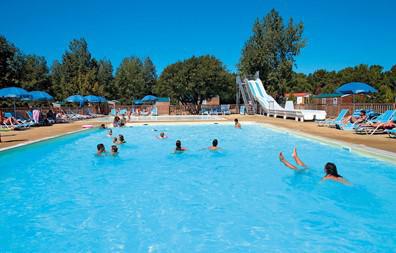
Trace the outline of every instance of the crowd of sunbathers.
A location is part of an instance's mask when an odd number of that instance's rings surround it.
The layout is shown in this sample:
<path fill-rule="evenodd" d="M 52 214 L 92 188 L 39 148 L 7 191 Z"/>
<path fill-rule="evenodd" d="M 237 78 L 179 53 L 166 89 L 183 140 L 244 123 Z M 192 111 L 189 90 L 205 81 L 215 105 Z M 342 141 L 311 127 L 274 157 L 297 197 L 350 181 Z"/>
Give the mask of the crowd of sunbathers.
<path fill-rule="evenodd" d="M 351 184 L 348 181 L 340 175 L 338 173 L 336 165 L 334 163 L 328 162 L 324 167 L 325 174 L 321 180 L 330 180 L 344 184 L 349 185 Z M 291 169 L 295 171 L 303 171 L 308 169 L 308 166 L 298 157 L 296 148 L 294 148 L 292 155 L 296 163 L 296 166 L 286 160 L 282 152 L 279 153 L 279 159 L 286 167 Z M 118 155 L 118 149 L 117 145 L 120 145 L 126 143 L 123 135 L 121 134 L 117 137 L 113 137 L 112 129 L 108 129 L 103 123 L 100 128 L 107 130 L 107 137 L 113 138 L 113 144 L 111 147 L 110 155 L 114 156 Z M 181 140 L 176 140 L 175 146 L 174 153 L 182 153 L 188 150 L 186 147 L 182 146 Z M 101 143 L 97 145 L 97 155 L 101 156 L 107 154 L 104 144 Z M 212 145 L 208 147 L 208 150 L 215 151 L 220 150 L 219 143 L 218 139 L 212 140 Z M 121 127 L 126 124 L 118 124 L 122 120 L 116 115 L 112 125 L 115 127 Z M 156 139 L 167 139 L 168 137 L 164 132 L 160 132 Z M 241 129 L 241 125 L 238 119 L 234 119 L 234 128 Z"/>
<path fill-rule="evenodd" d="M 343 119 L 341 123 L 342 124 L 335 124 L 336 129 L 343 129 L 343 126 L 347 125 L 349 122 L 356 133 L 370 132 L 371 133 L 375 128 L 375 131 L 382 130 L 390 130 L 396 128 L 396 125 L 394 121 L 393 114 L 389 114 L 389 120 L 385 121 L 386 122 L 380 121 L 370 121 L 368 116 L 366 112 L 366 110 L 361 110 L 359 116 L 354 116 L 352 115 Z"/>

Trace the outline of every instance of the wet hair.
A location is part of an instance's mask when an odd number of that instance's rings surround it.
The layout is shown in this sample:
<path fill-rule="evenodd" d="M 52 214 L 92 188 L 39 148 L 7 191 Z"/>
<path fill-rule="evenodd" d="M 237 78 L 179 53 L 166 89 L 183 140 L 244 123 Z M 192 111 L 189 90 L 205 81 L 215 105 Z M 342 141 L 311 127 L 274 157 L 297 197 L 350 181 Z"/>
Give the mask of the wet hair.
<path fill-rule="evenodd" d="M 109 135 L 111 133 L 112 135 L 112 129 L 109 129 L 108 131 Z"/>
<path fill-rule="evenodd" d="M 234 120 L 235 123 L 238 123 L 238 119 L 236 117 Z"/>
<path fill-rule="evenodd" d="M 119 141 L 121 142 L 125 142 L 124 136 L 120 134 L 118 138 Z"/>
<path fill-rule="evenodd" d="M 182 150 L 181 143 L 180 139 L 179 141 L 178 139 L 176 142 L 176 150 Z"/>
<path fill-rule="evenodd" d="M 166 133 L 162 132 L 160 134 L 161 137 L 164 137 L 166 135 L 164 134 Z"/>
<path fill-rule="evenodd" d="M 106 129 L 105 124 L 101 124 L 100 128 L 105 129 L 105 127 Z"/>
<path fill-rule="evenodd" d="M 216 139 L 215 138 L 212 142 L 212 146 L 217 147 L 218 143 L 218 140 Z"/>
<path fill-rule="evenodd" d="M 118 151 L 118 147 L 116 145 L 112 145 L 111 147 L 111 151 L 114 153 L 117 153 Z"/>
<path fill-rule="evenodd" d="M 113 139 L 113 143 L 116 143 L 117 141 L 117 137 L 114 137 Z"/>
<path fill-rule="evenodd" d="M 97 145 L 97 150 L 100 151 L 105 151 L 105 147 L 104 144 L 101 143 Z"/>
<path fill-rule="evenodd" d="M 325 170 L 326 176 L 329 175 L 336 177 L 343 177 L 339 175 L 337 171 L 336 165 L 334 163 L 328 162 L 325 166 Z"/>

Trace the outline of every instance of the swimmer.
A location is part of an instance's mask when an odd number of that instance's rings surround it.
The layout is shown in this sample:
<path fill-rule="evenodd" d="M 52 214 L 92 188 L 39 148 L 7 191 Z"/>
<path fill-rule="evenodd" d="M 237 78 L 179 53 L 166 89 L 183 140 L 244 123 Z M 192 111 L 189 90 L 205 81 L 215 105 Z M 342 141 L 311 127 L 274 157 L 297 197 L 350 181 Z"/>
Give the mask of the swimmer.
<path fill-rule="evenodd" d="M 325 165 L 324 169 L 325 175 L 322 179 L 322 181 L 327 180 L 331 180 L 347 185 L 351 185 L 351 183 L 338 174 L 336 166 L 334 163 L 329 162 Z"/>
<path fill-rule="evenodd" d="M 175 152 L 182 152 L 187 150 L 187 149 L 181 146 L 181 142 L 182 141 L 178 140 L 177 139 L 176 144 Z"/>
<path fill-rule="evenodd" d="M 287 167 L 294 170 L 300 170 L 300 169 L 286 160 L 282 152 L 279 153 L 279 158 L 282 163 Z M 297 153 L 296 148 L 294 148 L 293 151 L 292 156 L 297 164 L 298 165 L 304 169 L 307 169 L 307 167 L 298 156 Z"/>
<path fill-rule="evenodd" d="M 238 118 L 234 119 L 234 127 L 237 128 L 241 128 L 241 124 L 240 124 L 238 119 L 236 119 Z"/>
<path fill-rule="evenodd" d="M 161 132 L 157 138 L 160 139 L 164 139 L 168 138 L 167 134 L 166 136 L 164 132 Z"/>
<path fill-rule="evenodd" d="M 117 145 L 118 144 L 122 144 L 126 143 L 126 142 L 123 135 L 120 134 L 118 137 Z"/>
<path fill-rule="evenodd" d="M 113 140 L 113 144 L 117 144 L 118 142 L 118 141 L 117 137 L 114 137 Z"/>
<path fill-rule="evenodd" d="M 110 137 L 112 137 L 112 129 L 109 129 L 108 132 L 107 136 Z"/>
<path fill-rule="evenodd" d="M 97 155 L 99 155 L 99 156 L 105 153 L 106 152 L 104 144 L 101 143 L 97 145 Z"/>
<path fill-rule="evenodd" d="M 100 127 L 100 129 L 106 129 L 106 128 L 105 124 L 101 124 Z"/>
<path fill-rule="evenodd" d="M 111 155 L 114 156 L 118 154 L 118 147 L 116 145 L 112 145 L 111 148 Z"/>
<path fill-rule="evenodd" d="M 212 142 L 212 146 L 208 147 L 208 149 L 214 151 L 219 149 L 218 144 L 218 140 L 216 139 L 215 138 Z"/>

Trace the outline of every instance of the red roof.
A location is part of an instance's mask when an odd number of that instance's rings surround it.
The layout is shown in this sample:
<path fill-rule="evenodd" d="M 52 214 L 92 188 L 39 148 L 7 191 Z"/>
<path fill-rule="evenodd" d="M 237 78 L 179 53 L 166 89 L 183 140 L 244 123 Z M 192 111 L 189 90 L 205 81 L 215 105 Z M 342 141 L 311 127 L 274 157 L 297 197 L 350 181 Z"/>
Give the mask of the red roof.
<path fill-rule="evenodd" d="M 287 93 L 286 92 L 285 97 L 289 97 L 290 95 L 290 94 L 295 97 L 307 97 L 311 95 L 310 93 L 306 92 L 300 92 L 296 93 Z"/>

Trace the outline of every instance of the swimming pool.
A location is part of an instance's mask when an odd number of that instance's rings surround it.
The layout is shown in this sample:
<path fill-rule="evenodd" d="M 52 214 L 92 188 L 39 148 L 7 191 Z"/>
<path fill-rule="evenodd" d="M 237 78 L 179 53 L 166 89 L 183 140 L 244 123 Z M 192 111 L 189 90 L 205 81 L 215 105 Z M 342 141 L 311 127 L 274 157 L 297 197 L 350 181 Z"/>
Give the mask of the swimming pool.
<path fill-rule="evenodd" d="M 103 142 L 108 150 L 111 143 L 104 130 L 92 130 L 55 139 L 0 153 L 0 252 L 259 252 L 392 252 L 396 247 L 396 199 L 394 195 L 396 188 L 396 165 L 354 154 L 342 149 L 304 139 L 290 134 L 275 132 L 257 124 L 245 125 L 239 130 L 227 124 L 202 124 L 198 125 L 153 125 L 114 129 L 114 135 L 122 133 L 128 142 L 120 147 L 119 157 L 95 157 L 96 144 Z M 291 153 L 294 146 L 298 147 L 300 158 L 311 167 L 306 173 L 296 173 L 282 166 L 278 159 L 278 151 L 284 151 L 286 158 L 291 161 Z M 320 182 L 323 172 L 323 166 L 328 160 L 336 163 L 340 173 L 354 184 L 350 187 L 332 182 Z M 175 139 L 180 139 L 189 150 L 183 154 L 172 154 Z M 216 153 L 206 150 L 213 138 L 218 138 L 222 150 Z M 166 131 L 170 138 L 160 141 L 154 137 L 162 130 Z"/>

